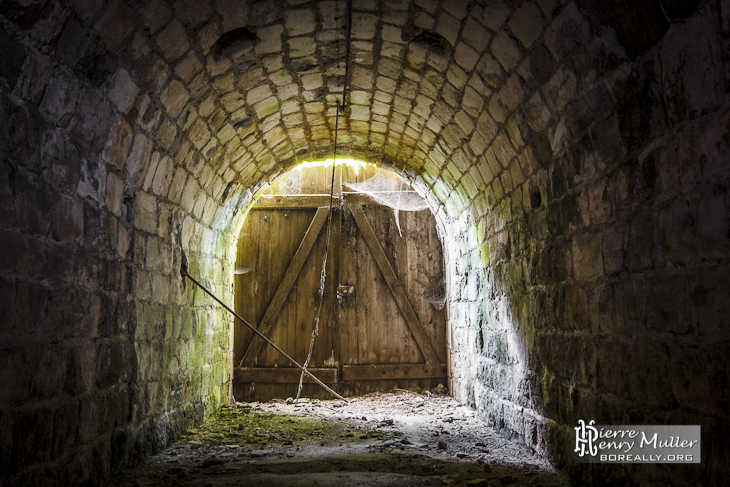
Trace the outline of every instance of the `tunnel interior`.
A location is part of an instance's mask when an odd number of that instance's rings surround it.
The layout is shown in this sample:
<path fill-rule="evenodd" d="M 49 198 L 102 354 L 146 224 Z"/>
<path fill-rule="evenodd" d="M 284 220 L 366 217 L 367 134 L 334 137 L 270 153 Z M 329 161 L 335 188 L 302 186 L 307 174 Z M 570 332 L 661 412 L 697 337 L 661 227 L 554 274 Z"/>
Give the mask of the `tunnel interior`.
<path fill-rule="evenodd" d="M 304 162 L 270 184 L 249 211 L 238 234 L 234 287 L 236 318 L 233 331 L 233 400 L 249 402 L 303 395 L 312 399 L 338 397 L 310 377 L 301 377 L 301 363 L 340 395 L 350 396 L 396 388 L 429 389 L 448 382 L 446 286 L 443 253 L 435 219 L 427 203 L 399 174 L 359 160 L 334 159 Z M 271 341 L 266 343 L 254 332 L 254 328 Z"/>
<path fill-rule="evenodd" d="M 585 484 L 667 482 L 677 485 L 722 485 L 728 473 L 729 396 L 730 184 L 730 4 L 725 0 L 606 2 L 587 0 L 491 1 L 377 0 L 266 1 L 4 0 L 0 12 L 0 241 L 0 468 L 9 485 L 95 485 L 165 446 L 231 400 L 233 318 L 180 275 L 182 250 L 190 272 L 226 302 L 233 302 L 237 232 L 254 200 L 271 182 L 303 161 L 344 155 L 392 169 L 410 181 L 434 211 L 444 252 L 448 297 L 449 390 L 458 401 L 474 408 L 495 429 L 546 457 Z M 701 465 L 582 465 L 576 462 L 574 428 L 582 418 L 604 424 L 698 424 L 703 428 Z"/>

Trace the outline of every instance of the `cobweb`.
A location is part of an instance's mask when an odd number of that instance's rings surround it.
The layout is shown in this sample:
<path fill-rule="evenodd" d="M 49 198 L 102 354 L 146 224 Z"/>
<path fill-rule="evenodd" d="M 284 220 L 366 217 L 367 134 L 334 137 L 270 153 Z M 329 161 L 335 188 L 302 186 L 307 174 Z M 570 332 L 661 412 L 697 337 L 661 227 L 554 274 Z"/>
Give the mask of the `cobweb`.
<path fill-rule="evenodd" d="M 410 185 L 395 173 L 387 171 L 379 171 L 373 176 L 361 182 L 353 183 L 342 182 L 346 187 L 356 192 L 366 194 L 375 201 L 394 210 L 395 220 L 400 236 L 402 236 L 402 232 L 399 221 L 399 211 L 421 211 L 429 208 L 427 203 L 423 198 L 410 188 Z"/>

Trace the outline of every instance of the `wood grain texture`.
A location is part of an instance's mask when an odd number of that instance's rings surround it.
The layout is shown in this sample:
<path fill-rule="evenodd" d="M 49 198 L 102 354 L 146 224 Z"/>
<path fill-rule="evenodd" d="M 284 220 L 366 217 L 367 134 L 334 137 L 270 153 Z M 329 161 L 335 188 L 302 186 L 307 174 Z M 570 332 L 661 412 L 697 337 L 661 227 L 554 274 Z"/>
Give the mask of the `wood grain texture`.
<path fill-rule="evenodd" d="M 258 367 L 248 368 L 244 367 L 235 369 L 234 380 L 242 382 L 261 383 L 288 384 L 298 384 L 302 373 L 300 369 L 288 367 L 278 367 L 274 368 Z M 307 368 L 307 370 L 323 382 L 330 384 L 334 384 L 338 382 L 338 368 Z M 304 383 L 315 383 L 309 376 L 304 375 Z"/>
<path fill-rule="evenodd" d="M 257 328 L 261 333 L 268 337 L 279 313 L 313 246 L 327 218 L 328 209 L 324 208 L 319 208 L 304 238 L 299 246 L 295 255 L 278 287 L 274 296 L 267 308 L 263 318 Z M 255 336 L 251 341 L 243 357 L 243 363 L 248 366 L 252 365 L 265 343 L 260 337 Z M 269 255 L 269 262 L 274 263 L 274 256 Z M 272 282 L 268 278 L 266 282 Z M 273 265 L 268 268 L 273 269 Z M 277 246 L 269 246 L 272 248 Z"/>
<path fill-rule="evenodd" d="M 321 196 L 323 195 L 301 196 L 302 195 L 293 196 L 286 196 L 278 195 L 276 196 L 259 198 L 256 203 L 256 209 L 285 209 L 308 208 L 312 208 L 329 207 L 330 203 L 330 195 Z"/>
<path fill-rule="evenodd" d="M 419 390 L 447 383 L 446 356 L 446 317 L 443 305 L 444 282 L 443 255 L 433 215 L 429 211 L 399 212 L 400 232 L 392 209 L 355 194 L 345 194 L 344 205 L 334 207 L 327 264 L 323 308 L 309 369 L 336 370 L 336 376 L 319 377 L 341 393 L 349 395 L 388 390 L 397 387 Z M 324 213 L 329 211 L 329 198 L 316 195 L 330 188 L 332 169 L 317 168 L 316 181 L 305 181 L 298 188 L 305 194 L 274 198 L 283 205 L 257 203 L 245 221 L 240 235 L 236 268 L 241 270 L 235 279 L 236 311 L 252 323 L 261 323 L 276 295 L 300 246 L 322 204 Z M 321 229 L 270 326 L 269 337 L 301 364 L 306 359 L 317 308 L 326 234 Z M 237 400 L 253 401 L 296 396 L 299 372 L 271 347 L 262 347 L 252 360 L 234 373 L 233 388 Z M 390 269 L 391 284 L 396 283 L 422 330 L 425 340 L 434 346 L 435 358 L 426 364 L 418 342 L 381 269 L 385 261 Z M 340 191 L 339 178 L 361 182 L 376 173 L 377 169 L 343 167 L 335 172 L 335 192 Z M 242 325 L 234 330 L 234 355 L 237 365 L 252 340 L 252 333 Z M 330 393 L 305 380 L 302 391 L 303 397 L 328 398 Z M 350 206 L 358 206 L 369 225 L 371 232 L 361 230 Z M 337 297 L 337 285 L 354 286 L 353 295 Z M 373 240 L 380 245 L 381 253 L 371 251 Z"/>
<path fill-rule="evenodd" d="M 350 209 L 361 232 L 390 290 L 394 297 L 425 360 L 429 364 L 434 364 L 440 362 L 429 337 L 425 332 L 415 312 L 401 283 L 392 268 L 362 209 L 359 205 L 351 205 Z"/>
<path fill-rule="evenodd" d="M 413 379 L 445 378 L 447 375 L 447 368 L 446 364 L 423 365 L 421 364 L 384 364 L 376 365 L 345 365 L 342 369 L 342 381 L 374 380 Z"/>

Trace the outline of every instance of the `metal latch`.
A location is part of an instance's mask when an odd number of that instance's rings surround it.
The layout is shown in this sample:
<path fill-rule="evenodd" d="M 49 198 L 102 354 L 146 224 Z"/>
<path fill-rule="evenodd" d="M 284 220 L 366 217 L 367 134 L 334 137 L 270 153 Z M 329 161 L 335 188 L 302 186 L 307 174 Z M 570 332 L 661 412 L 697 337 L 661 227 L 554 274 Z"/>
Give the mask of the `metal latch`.
<path fill-rule="evenodd" d="M 350 285 L 339 285 L 337 289 L 337 294 L 339 297 L 343 297 L 350 296 L 354 295 L 355 290 L 354 286 Z"/>

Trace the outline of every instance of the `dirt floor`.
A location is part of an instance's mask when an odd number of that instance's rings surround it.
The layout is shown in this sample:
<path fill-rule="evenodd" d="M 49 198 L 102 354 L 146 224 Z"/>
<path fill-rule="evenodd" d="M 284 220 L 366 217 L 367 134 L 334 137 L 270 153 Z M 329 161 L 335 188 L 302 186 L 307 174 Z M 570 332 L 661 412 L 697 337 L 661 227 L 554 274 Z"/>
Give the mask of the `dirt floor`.
<path fill-rule="evenodd" d="M 116 487 L 177 486 L 223 487 L 244 486 L 462 486 L 569 486 L 569 482 L 544 460 L 523 446 L 500 437 L 470 410 L 446 395 L 399 391 L 392 393 L 377 393 L 352 399 L 347 403 L 340 401 L 300 399 L 296 405 L 291 400 L 244 404 L 223 408 L 201 427 L 186 434 L 174 445 L 114 479 L 109 485 Z"/>

